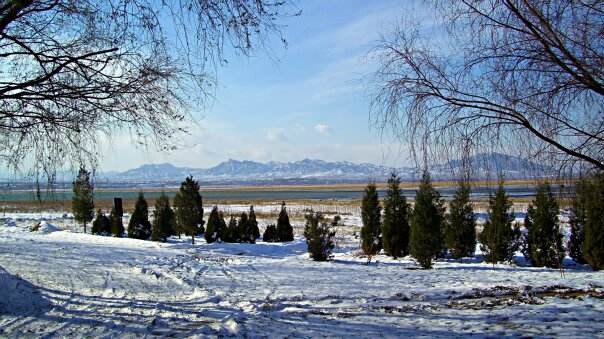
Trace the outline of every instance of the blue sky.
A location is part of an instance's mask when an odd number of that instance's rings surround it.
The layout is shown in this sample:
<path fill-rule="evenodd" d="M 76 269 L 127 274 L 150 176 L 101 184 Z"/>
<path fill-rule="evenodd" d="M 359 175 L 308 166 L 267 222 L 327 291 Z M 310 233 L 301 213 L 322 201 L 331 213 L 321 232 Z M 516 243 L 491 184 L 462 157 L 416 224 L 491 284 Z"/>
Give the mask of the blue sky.
<path fill-rule="evenodd" d="M 190 128 L 191 133 L 181 141 L 178 150 L 163 154 L 150 149 L 134 148 L 127 138 L 118 136 L 113 142 L 104 146 L 100 164 L 101 170 L 122 170 L 148 163 L 169 162 L 179 166 L 208 167 L 228 159 L 267 161 L 292 161 L 307 158 L 340 161 L 369 162 L 391 166 L 408 165 L 406 148 L 388 135 L 382 135 L 370 125 L 369 116 L 370 90 L 367 79 L 376 66 L 369 54 L 381 34 L 387 34 L 400 19 L 412 13 L 428 13 L 420 1 L 302 0 L 296 4 L 302 11 L 302 16 L 284 19 L 283 33 L 289 44 L 286 49 L 275 39 L 267 44 L 268 51 L 259 50 L 250 58 L 229 53 L 227 65 L 218 69 L 218 85 L 215 99 L 204 108 L 195 111 L 197 124 Z"/>

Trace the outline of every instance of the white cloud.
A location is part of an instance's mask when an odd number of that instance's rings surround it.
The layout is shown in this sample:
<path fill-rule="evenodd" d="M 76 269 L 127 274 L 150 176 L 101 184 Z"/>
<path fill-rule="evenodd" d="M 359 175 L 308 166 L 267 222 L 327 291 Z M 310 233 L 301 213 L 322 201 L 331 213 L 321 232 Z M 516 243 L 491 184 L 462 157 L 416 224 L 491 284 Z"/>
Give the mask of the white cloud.
<path fill-rule="evenodd" d="M 320 134 L 323 135 L 327 136 L 330 135 L 331 130 L 329 126 L 325 124 L 318 124 L 314 126 L 314 130 Z"/>
<path fill-rule="evenodd" d="M 266 130 L 266 134 L 265 135 L 267 140 L 272 141 L 283 141 L 287 140 L 286 133 L 285 135 L 285 130 L 282 128 L 270 128 Z"/>

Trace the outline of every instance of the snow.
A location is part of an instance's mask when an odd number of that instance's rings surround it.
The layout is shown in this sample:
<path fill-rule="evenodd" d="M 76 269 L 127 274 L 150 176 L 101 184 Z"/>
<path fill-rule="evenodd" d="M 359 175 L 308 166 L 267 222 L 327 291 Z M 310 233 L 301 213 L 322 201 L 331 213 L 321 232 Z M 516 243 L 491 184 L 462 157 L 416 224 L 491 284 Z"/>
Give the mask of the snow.
<path fill-rule="evenodd" d="M 0 337 L 139 337 L 143 336 L 208 337 L 224 336 L 245 337 L 326 337 L 489 336 L 597 337 L 604 335 L 604 272 L 593 272 L 587 266 L 569 265 L 563 273 L 554 269 L 526 267 L 520 259 L 518 265 L 493 265 L 482 262 L 480 255 L 460 261 L 438 260 L 432 270 L 418 270 L 416 262 L 407 257 L 397 261 L 379 254 L 367 265 L 367 258 L 358 255 L 359 242 L 345 226 L 340 227 L 333 262 L 314 262 L 309 259 L 304 239 L 298 236 L 292 243 L 263 243 L 251 244 L 205 243 L 202 236 L 192 246 L 188 237 L 172 238 L 166 243 L 90 235 L 75 232 L 80 226 L 69 226 L 72 220 L 53 219 L 53 224 L 62 229 L 49 233 L 28 231 L 33 221 L 13 218 L 14 223 L 0 225 Z"/>

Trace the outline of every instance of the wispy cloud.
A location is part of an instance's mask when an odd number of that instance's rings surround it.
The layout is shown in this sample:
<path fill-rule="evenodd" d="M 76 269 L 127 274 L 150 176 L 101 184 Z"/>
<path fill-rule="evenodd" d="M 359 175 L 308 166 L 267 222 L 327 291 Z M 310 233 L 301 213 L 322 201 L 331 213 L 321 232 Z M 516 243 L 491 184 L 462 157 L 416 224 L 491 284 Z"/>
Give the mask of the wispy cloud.
<path fill-rule="evenodd" d="M 319 123 L 321 124 L 314 125 L 314 130 L 320 134 L 326 136 L 330 135 L 331 131 L 330 127 L 328 125 Z"/>
<path fill-rule="evenodd" d="M 276 141 L 283 141 L 287 140 L 285 129 L 281 128 L 270 128 L 266 130 L 266 134 L 265 135 L 267 140 L 275 142 Z"/>

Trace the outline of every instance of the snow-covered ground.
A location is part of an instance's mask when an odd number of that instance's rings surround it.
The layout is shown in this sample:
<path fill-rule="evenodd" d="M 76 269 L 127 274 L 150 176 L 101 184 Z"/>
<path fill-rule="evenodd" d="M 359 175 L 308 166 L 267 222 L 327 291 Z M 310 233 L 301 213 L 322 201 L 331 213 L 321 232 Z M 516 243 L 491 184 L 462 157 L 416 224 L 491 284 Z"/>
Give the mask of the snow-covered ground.
<path fill-rule="evenodd" d="M 593 272 L 585 267 L 569 267 L 562 273 L 558 270 L 520 266 L 484 264 L 479 259 L 467 259 L 462 262 L 439 260 L 433 270 L 419 270 L 411 259 L 392 260 L 378 255 L 368 266 L 366 258 L 358 256 L 358 239 L 342 229 L 333 262 L 320 263 L 309 260 L 303 239 L 298 237 L 293 243 L 224 244 L 206 244 L 202 238 L 193 246 L 188 239 L 172 239 L 166 243 L 96 236 L 74 232 L 68 216 L 42 216 L 49 220 L 36 232 L 29 231 L 37 216 L 29 215 L 19 219 L 9 215 L 0 226 L 0 337 L 109 337 L 176 336 L 326 337 L 482 336 L 604 337 L 604 272 Z M 347 221 L 353 223 L 358 219 L 352 215 Z"/>

